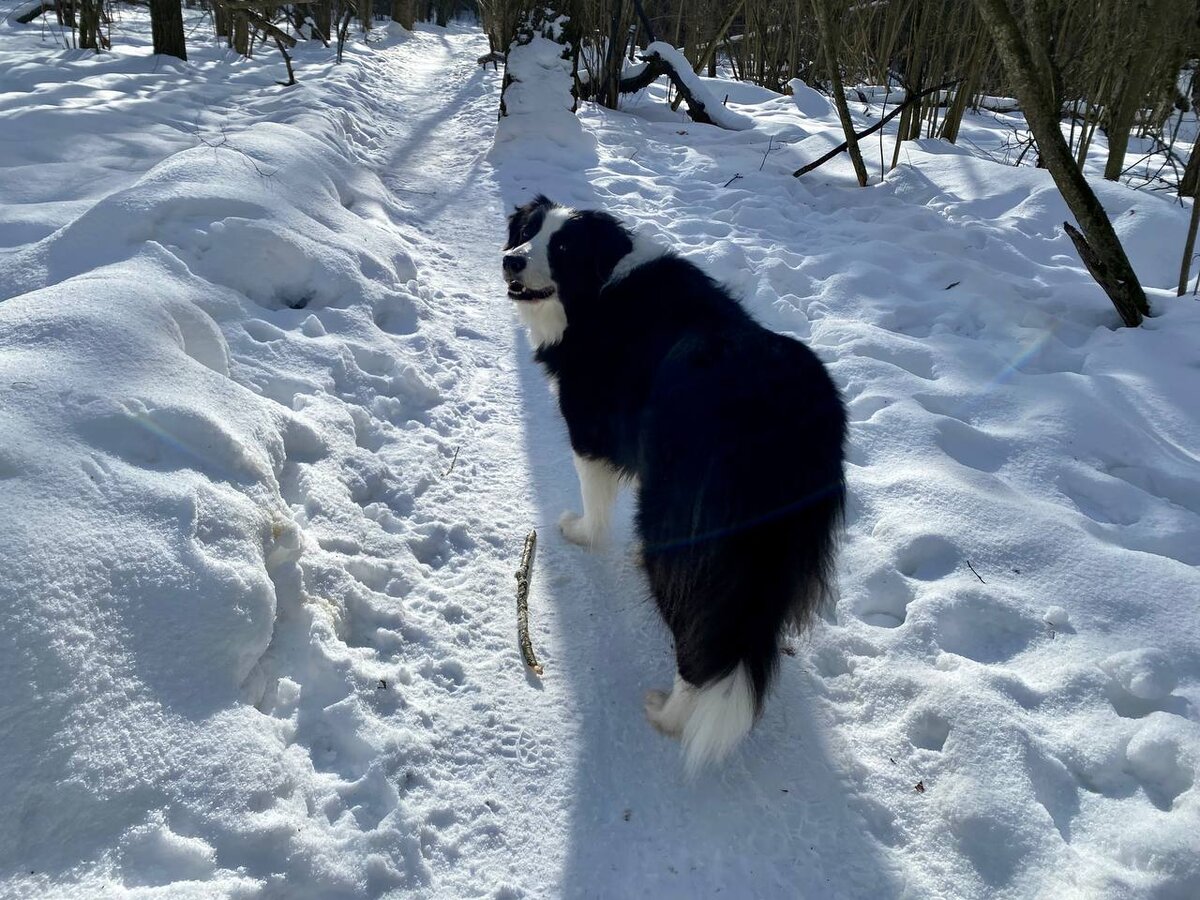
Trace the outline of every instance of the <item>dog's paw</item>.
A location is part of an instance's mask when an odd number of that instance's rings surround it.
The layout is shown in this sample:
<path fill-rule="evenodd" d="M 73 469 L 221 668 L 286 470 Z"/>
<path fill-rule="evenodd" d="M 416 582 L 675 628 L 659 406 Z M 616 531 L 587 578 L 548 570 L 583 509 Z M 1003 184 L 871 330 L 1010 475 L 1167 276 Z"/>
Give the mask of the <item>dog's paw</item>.
<path fill-rule="evenodd" d="M 590 522 L 584 517 L 568 511 L 563 513 L 559 520 L 559 527 L 564 537 L 570 542 L 585 548 L 591 549 L 599 543 L 599 537 L 592 527 Z"/>
<path fill-rule="evenodd" d="M 669 696 L 666 692 L 658 690 L 648 690 L 644 697 L 644 707 L 646 718 L 654 728 L 664 735 L 671 737 L 679 737 L 681 733 L 675 722 L 665 715 L 666 707 Z"/>

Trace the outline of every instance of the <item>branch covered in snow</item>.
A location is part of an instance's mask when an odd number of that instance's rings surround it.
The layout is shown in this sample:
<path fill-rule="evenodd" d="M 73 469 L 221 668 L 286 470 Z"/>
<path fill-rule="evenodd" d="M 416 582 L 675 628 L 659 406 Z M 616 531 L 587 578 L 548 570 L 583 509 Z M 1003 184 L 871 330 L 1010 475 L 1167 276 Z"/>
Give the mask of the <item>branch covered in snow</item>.
<path fill-rule="evenodd" d="M 683 97 L 692 120 L 704 124 L 712 124 L 731 130 L 746 130 L 753 127 L 753 122 L 747 117 L 727 109 L 712 93 L 707 86 L 695 72 L 679 50 L 663 41 L 650 43 L 642 55 L 648 67 L 629 78 L 622 78 L 622 92 L 627 81 L 640 84 L 644 87 L 661 75 L 666 74 Z"/>
<path fill-rule="evenodd" d="M 8 21 L 17 24 L 28 24 L 47 12 L 53 12 L 57 5 L 57 0 L 29 0 L 31 1 L 18 4 L 8 17 Z"/>

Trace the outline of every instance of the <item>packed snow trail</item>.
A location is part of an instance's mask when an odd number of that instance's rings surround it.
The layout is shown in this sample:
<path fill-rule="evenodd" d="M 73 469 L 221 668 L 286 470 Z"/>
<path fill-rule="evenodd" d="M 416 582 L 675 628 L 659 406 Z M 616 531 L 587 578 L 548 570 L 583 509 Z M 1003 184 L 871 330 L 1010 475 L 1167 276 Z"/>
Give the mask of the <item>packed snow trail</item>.
<path fill-rule="evenodd" d="M 515 203 L 525 188 L 538 189 L 537 150 L 509 179 L 499 178 L 486 157 L 496 120 L 496 78 L 474 63 L 486 49 L 476 33 L 421 34 L 375 63 L 382 68 L 372 84 L 397 86 L 396 109 L 406 111 L 378 155 L 382 179 L 412 218 L 405 235 L 415 234 L 420 280 L 460 358 L 441 459 L 459 452 L 449 488 L 429 489 L 411 515 L 419 522 L 423 508 L 442 530 L 460 522 L 472 545 L 449 550 L 462 556 L 459 594 L 442 579 L 437 589 L 454 596 L 472 636 L 471 651 L 456 654 L 471 703 L 439 711 L 457 734 L 455 779 L 470 775 L 470 785 L 431 784 L 428 794 L 445 806 L 456 793 L 468 798 L 489 794 L 501 804 L 498 862 L 511 855 L 512 884 L 532 895 L 621 896 L 710 892 L 771 894 L 828 890 L 829 876 L 819 860 L 849 853 L 856 862 L 839 867 L 839 890 L 854 894 L 888 885 L 891 871 L 873 852 L 827 758 L 825 729 L 814 718 L 804 681 L 786 684 L 744 761 L 704 785 L 688 784 L 679 762 L 678 745 L 653 732 L 640 713 L 645 689 L 670 684 L 674 672 L 670 642 L 631 558 L 628 513 L 609 550 L 592 556 L 563 541 L 555 525 L 561 511 L 579 505 L 570 451 L 555 403 L 504 294 L 498 266 L 506 212 L 497 180 Z M 522 671 L 513 636 L 513 574 L 524 532 L 534 526 L 542 533 L 532 595 L 535 641 L 547 675 L 541 683 Z M 797 745 L 805 748 L 803 767 L 792 765 Z M 448 867 L 443 891 L 456 882 Z M 531 184 L 513 184 L 528 172 Z"/>
<path fill-rule="evenodd" d="M 1199 561 L 1200 312 L 1167 294 L 1187 211 L 1107 183 L 1097 186 L 1161 314 L 1138 331 L 1110 329 L 1113 316 L 1058 229 L 1065 210 L 1043 171 L 1002 167 L 936 141 L 913 142 L 883 184 L 859 191 L 843 159 L 798 182 L 786 173 L 839 141 L 838 119 L 811 90 L 789 97 L 727 81 L 718 88 L 755 127 L 738 133 L 696 126 L 668 110 L 658 85 L 614 112 L 592 107 L 493 143 L 501 72 L 477 67 L 485 37 L 460 27 L 378 37 L 334 68 L 322 47 L 298 47 L 301 85 L 278 92 L 273 61 L 231 61 L 222 48 L 198 47 L 188 68 L 118 53 L 39 62 L 31 32 L 0 28 L 0 149 L 0 560 L 0 671 L 14 688 L 0 711 L 0 783 L 15 813 L 0 821 L 0 896 L 529 897 L 1193 897 L 1200 889 Z M 535 193 L 615 211 L 731 284 L 765 325 L 806 339 L 829 364 L 851 410 L 849 511 L 837 613 L 783 657 L 779 687 L 747 744 L 723 768 L 687 782 L 677 748 L 642 719 L 642 692 L 673 679 L 671 645 L 633 560 L 627 496 L 609 549 L 590 555 L 562 540 L 554 523 L 579 501 L 565 430 L 504 292 L 497 263 L 507 209 Z M 514 573 L 527 530 L 540 530 L 529 610 L 544 679 L 526 673 L 516 641 Z M 80 96 L 87 97 L 91 142 L 52 141 Z M 990 117 L 967 117 L 963 137 L 982 147 L 1005 133 Z M 146 27 L 144 12 L 125 10 L 125 28 Z M 183 99 L 204 111 L 182 123 Z"/>

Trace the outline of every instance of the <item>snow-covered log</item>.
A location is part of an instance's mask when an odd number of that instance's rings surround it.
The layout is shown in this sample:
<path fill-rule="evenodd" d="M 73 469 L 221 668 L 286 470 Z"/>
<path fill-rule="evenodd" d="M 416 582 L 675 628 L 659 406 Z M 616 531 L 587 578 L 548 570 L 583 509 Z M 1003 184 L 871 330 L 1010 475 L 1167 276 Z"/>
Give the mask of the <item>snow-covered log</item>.
<path fill-rule="evenodd" d="M 712 124 L 731 130 L 746 130 L 753 127 L 752 121 L 747 117 L 726 108 L 712 93 L 708 87 L 694 71 L 681 51 L 662 41 L 650 43 L 642 55 L 651 68 L 656 64 L 662 67 L 662 74 L 666 74 L 683 97 L 689 114 L 693 121 L 705 124 Z"/>

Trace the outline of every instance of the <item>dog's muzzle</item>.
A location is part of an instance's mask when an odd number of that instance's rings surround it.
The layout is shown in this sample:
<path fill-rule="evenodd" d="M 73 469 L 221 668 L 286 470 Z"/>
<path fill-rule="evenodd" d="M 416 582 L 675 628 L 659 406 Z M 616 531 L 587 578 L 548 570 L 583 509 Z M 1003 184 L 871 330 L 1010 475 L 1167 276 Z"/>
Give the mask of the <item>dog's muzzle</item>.
<path fill-rule="evenodd" d="M 513 255 L 505 255 L 503 259 L 503 271 L 508 287 L 508 294 L 511 299 L 522 301 L 536 301 L 548 298 L 555 292 L 553 287 L 535 290 L 527 288 L 519 277 L 521 272 L 525 269 L 527 261 L 524 257 Z"/>

